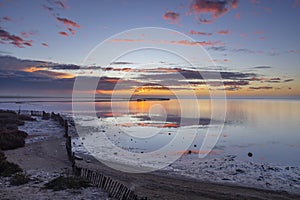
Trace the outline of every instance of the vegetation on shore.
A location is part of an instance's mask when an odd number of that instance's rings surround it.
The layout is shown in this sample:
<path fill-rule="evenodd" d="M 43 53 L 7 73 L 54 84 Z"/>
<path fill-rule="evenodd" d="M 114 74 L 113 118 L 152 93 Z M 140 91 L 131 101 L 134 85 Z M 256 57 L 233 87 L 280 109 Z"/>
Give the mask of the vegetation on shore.
<path fill-rule="evenodd" d="M 0 152 L 0 177 L 3 176 L 3 177 L 7 177 L 12 175 L 18 172 L 22 172 L 22 170 L 18 165 L 7 161 L 5 156 L 3 152 L 1 150 Z"/>
<path fill-rule="evenodd" d="M 4 154 L 1 150 L 5 150 L 14 149 L 25 146 L 25 138 L 27 137 L 27 133 L 23 131 L 18 130 L 18 126 L 24 124 L 24 122 L 19 119 L 19 115 L 17 115 L 17 113 L 13 111 L 6 111 L 0 110 L 0 176 L 8 177 L 18 172 L 22 172 L 22 170 L 19 165 L 10 162 L 6 160 L 6 158 Z M 28 117 L 22 116 L 23 120 L 24 118 L 29 119 Z"/>
<path fill-rule="evenodd" d="M 17 172 L 19 173 L 14 174 L 10 180 L 10 184 L 16 186 L 22 185 L 27 183 L 31 180 L 28 175 L 22 172 Z"/>
<path fill-rule="evenodd" d="M 14 131 L 0 130 L 0 149 L 2 150 L 6 150 L 15 149 L 20 147 L 24 147 L 25 145 L 25 138 L 27 137 L 27 133 L 22 131 L 16 130 L 18 131 Z"/>
<path fill-rule="evenodd" d="M 3 150 L 15 149 L 21 147 L 25 146 L 25 138 L 26 138 L 28 134 L 26 132 L 18 130 L 18 126 L 23 124 L 25 123 L 21 120 L 35 120 L 29 116 L 23 115 L 19 115 L 13 111 L 6 111 L 0 110 L 0 149 Z"/>
<path fill-rule="evenodd" d="M 68 177 L 61 176 L 57 178 L 56 178 L 45 184 L 45 189 L 51 189 L 55 191 L 69 189 L 77 189 L 91 187 L 91 184 L 85 180 L 79 177 L 72 176 Z"/>

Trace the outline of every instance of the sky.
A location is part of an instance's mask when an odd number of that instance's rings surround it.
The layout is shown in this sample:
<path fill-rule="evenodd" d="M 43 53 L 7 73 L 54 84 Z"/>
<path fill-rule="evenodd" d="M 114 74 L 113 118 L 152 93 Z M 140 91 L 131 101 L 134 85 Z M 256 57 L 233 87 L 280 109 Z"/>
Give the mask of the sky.
<path fill-rule="evenodd" d="M 0 5 L 0 84 L 1 95 L 68 95 L 74 92 L 74 82 L 77 77 L 85 77 L 84 81 L 95 78 L 99 79 L 96 91 L 98 95 L 109 96 L 116 92 L 119 96 L 131 94 L 144 95 L 171 96 L 175 94 L 188 96 L 194 93 L 198 96 L 206 96 L 211 91 L 225 91 L 228 96 L 286 96 L 291 97 L 300 96 L 300 24 L 300 0 L 194 0 L 162 1 L 118 0 L 114 1 L 104 0 L 99 1 L 57 0 L 26 1 L 22 0 L 1 0 Z M 126 50 L 138 49 L 147 46 L 155 49 L 133 51 L 126 54 Z M 83 92 L 93 92 L 92 87 Z M 186 55 L 188 62 L 180 55 Z M 168 49 L 163 51 L 157 49 Z"/>

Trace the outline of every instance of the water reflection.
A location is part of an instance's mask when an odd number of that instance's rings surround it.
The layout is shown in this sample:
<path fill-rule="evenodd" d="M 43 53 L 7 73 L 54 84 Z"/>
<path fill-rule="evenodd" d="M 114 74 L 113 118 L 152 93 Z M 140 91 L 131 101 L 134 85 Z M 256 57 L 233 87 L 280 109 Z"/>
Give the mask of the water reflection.
<path fill-rule="evenodd" d="M 291 164 L 296 165 L 300 159 L 299 152 L 300 134 L 298 133 L 300 129 L 300 101 L 288 100 L 231 100 L 227 100 L 227 111 L 225 125 L 220 139 L 213 151 L 223 155 L 231 154 L 236 155 L 239 159 L 271 162 L 282 164 Z M 125 146 L 139 148 L 146 152 L 159 148 L 169 142 L 173 138 L 167 133 L 175 134 L 174 129 L 184 128 L 182 138 L 187 137 L 191 129 L 198 129 L 198 134 L 190 148 L 191 154 L 200 154 L 199 150 L 206 132 L 206 128 L 209 124 L 211 120 L 211 104 L 209 99 L 199 100 L 197 105 L 194 101 L 186 99 L 180 103 L 176 100 L 165 101 L 161 102 L 150 101 L 136 102 L 100 102 L 96 104 L 98 118 L 99 117 L 115 123 L 126 128 L 124 132 L 130 131 L 148 135 L 152 132 L 156 135 L 146 140 L 141 140 L 134 138 L 132 142 L 124 137 L 122 141 L 127 141 Z M 200 112 L 200 118 L 197 118 L 195 112 Z M 252 152 L 253 156 L 248 158 L 248 152 Z M 217 137 L 219 134 L 211 134 L 211 137 Z M 112 106 L 114 106 L 116 112 L 112 112 Z M 218 154 L 214 153 L 209 155 L 215 156 Z M 179 152 L 183 150 L 178 149 Z M 217 107 L 212 109 L 218 109 Z"/>
<path fill-rule="evenodd" d="M 194 100 L 181 100 L 179 101 L 174 99 L 167 101 L 139 101 L 117 102 L 97 102 L 96 105 L 97 116 L 100 118 L 114 118 L 120 125 L 127 126 L 150 126 L 162 128 L 169 128 L 171 127 L 176 128 L 184 126 L 205 125 L 209 125 L 211 121 L 210 116 L 210 101 L 203 101 L 200 105 Z"/>
<path fill-rule="evenodd" d="M 213 151 L 218 153 L 211 154 L 211 156 L 224 155 L 235 155 L 240 159 L 262 162 L 269 162 L 282 164 L 299 166 L 300 154 L 300 136 L 299 132 L 300 128 L 300 101 L 296 100 L 278 100 L 270 99 L 266 100 L 242 99 L 227 99 L 226 119 L 224 128 L 218 142 Z M 210 122 L 215 120 L 211 118 L 211 109 L 220 109 L 216 107 L 213 108 L 209 99 L 200 99 L 196 105 L 194 100 L 185 99 L 180 101 L 171 99 L 170 101 L 144 101 L 138 102 L 134 101 L 108 102 L 96 102 L 95 107 L 97 112 L 97 116 L 107 125 L 103 129 L 106 133 L 115 143 L 124 148 L 139 152 L 141 151 L 145 152 L 157 149 L 169 143 L 178 131 L 182 130 L 180 133 L 183 140 L 189 137 L 190 131 L 197 130 L 197 136 L 189 148 L 191 155 L 204 153 L 198 152 Z M 48 111 L 72 113 L 72 104 L 67 102 L 35 102 L 21 105 L 21 109 L 36 110 L 44 110 Z M 82 123 L 88 125 L 90 118 L 84 114 L 86 104 L 94 104 L 90 102 L 80 102 L 75 103 L 82 107 Z M 6 103 L 0 103 L 1 108 L 18 110 L 21 104 Z M 127 133 L 137 133 L 143 139 L 126 134 Z M 252 157 L 248 157 L 248 152 L 254 153 Z M 218 137 L 218 134 L 211 134 L 211 137 Z M 178 149 L 179 152 L 186 150 Z"/>

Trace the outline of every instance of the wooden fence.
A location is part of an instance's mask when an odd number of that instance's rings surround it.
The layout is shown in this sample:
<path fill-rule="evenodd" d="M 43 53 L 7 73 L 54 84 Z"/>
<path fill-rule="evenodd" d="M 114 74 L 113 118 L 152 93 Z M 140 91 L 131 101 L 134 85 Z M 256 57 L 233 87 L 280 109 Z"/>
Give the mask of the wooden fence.
<path fill-rule="evenodd" d="M 85 179 L 95 186 L 102 189 L 108 193 L 110 197 L 120 200 L 147 200 L 147 197 L 140 197 L 135 194 L 133 190 L 130 189 L 125 185 L 116 180 L 112 179 L 111 177 L 107 176 L 96 170 L 87 168 L 77 165 L 76 160 L 77 156 L 75 154 L 72 150 L 72 140 L 71 135 L 69 132 L 69 125 L 68 120 L 64 119 L 60 114 L 50 113 L 35 111 L 31 111 L 32 115 L 40 116 L 44 119 L 48 119 L 50 118 L 58 122 L 62 126 L 64 127 L 64 135 L 66 139 L 66 149 L 69 159 L 72 164 L 73 171 L 74 175 L 79 176 Z"/>

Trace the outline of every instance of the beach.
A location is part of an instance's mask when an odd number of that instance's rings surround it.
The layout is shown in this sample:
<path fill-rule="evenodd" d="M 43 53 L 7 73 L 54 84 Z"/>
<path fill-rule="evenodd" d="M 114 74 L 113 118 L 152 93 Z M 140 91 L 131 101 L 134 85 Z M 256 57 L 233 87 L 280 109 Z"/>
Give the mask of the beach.
<path fill-rule="evenodd" d="M 53 134 L 58 131 L 61 133 L 54 136 L 43 137 L 37 140 L 27 140 L 28 143 L 23 147 L 17 149 L 5 151 L 7 160 L 16 163 L 25 171 L 30 175 L 33 180 L 24 185 L 18 186 L 10 186 L 7 178 L 1 178 L 1 199 L 22 199 L 26 198 L 33 199 L 51 199 L 55 197 L 57 199 L 108 199 L 108 194 L 101 190 L 95 187 L 77 190 L 71 189 L 60 191 L 45 190 L 41 189 L 45 183 L 61 175 L 68 175 L 72 174 L 71 162 L 68 160 L 68 156 L 66 151 L 64 133 L 63 129 L 57 122 L 42 120 L 35 122 L 24 122 L 30 123 L 31 131 L 34 131 L 28 135 L 34 135 L 34 132 L 39 132 L 38 138 L 45 130 L 39 130 L 48 123 L 49 132 Z M 281 191 L 262 189 L 240 186 L 234 180 L 227 183 L 214 182 L 213 179 L 204 181 L 204 179 L 192 177 L 182 173 L 178 173 L 178 170 L 171 170 L 167 168 L 159 171 L 148 173 L 134 174 L 117 171 L 106 166 L 89 155 L 81 155 L 83 160 L 76 160 L 77 166 L 81 166 L 99 171 L 106 176 L 122 183 L 135 192 L 138 196 L 150 199 L 221 199 L 295 199 L 300 198 L 296 193 L 289 193 L 285 191 Z M 221 166 L 216 161 L 214 168 Z M 44 123 L 42 127 L 38 123 Z M 276 184 L 276 182 L 270 182 L 270 184 Z M 274 169 L 267 172 L 270 174 Z"/>
<path fill-rule="evenodd" d="M 0 200 L 47 199 L 59 199 L 80 200 L 84 199 L 133 200 L 211 200 L 215 199 L 236 200 L 281 200 L 300 199 L 300 50 L 299 27 L 300 0 L 271 1 L 251 0 L 197 0 L 165 1 L 78 1 L 59 0 L 21 1 L 0 0 Z"/>
<path fill-rule="evenodd" d="M 72 176 L 72 169 L 71 164 L 68 158 L 65 146 L 65 141 L 63 128 L 58 123 L 51 120 L 42 120 L 38 116 L 38 120 L 30 122 L 26 121 L 23 129 L 27 129 L 29 135 L 27 139 L 24 147 L 4 151 L 7 161 L 18 164 L 31 179 L 28 183 L 17 186 L 10 185 L 10 177 L 0 177 L 0 199 L 7 200 L 14 200 L 31 199 L 35 200 L 48 199 L 73 199 L 77 200 L 86 199 L 109 199 L 107 193 L 97 188 L 92 187 L 79 189 L 69 189 L 58 191 L 54 191 L 50 189 L 43 189 L 48 182 L 60 176 Z"/>

